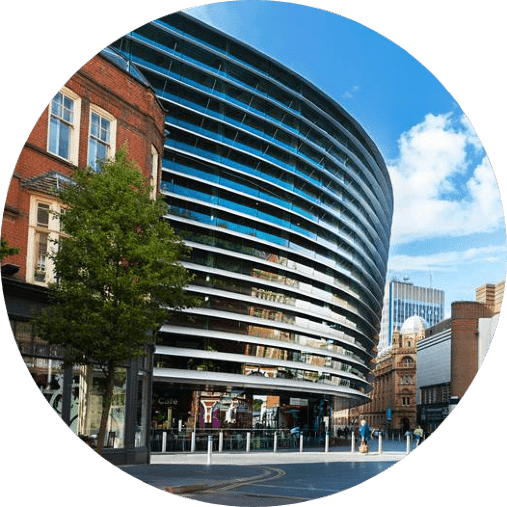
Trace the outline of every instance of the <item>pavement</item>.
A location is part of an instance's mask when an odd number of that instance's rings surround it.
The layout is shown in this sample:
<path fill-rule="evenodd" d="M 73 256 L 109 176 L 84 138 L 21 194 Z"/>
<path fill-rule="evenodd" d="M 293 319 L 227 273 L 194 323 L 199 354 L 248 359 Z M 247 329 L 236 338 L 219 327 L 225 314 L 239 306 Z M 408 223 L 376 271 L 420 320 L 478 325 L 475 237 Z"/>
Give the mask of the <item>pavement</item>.
<path fill-rule="evenodd" d="M 237 486 L 265 479 L 276 473 L 276 465 L 311 463 L 326 463 L 341 462 L 345 463 L 374 462 L 397 462 L 407 455 L 400 445 L 395 449 L 387 449 L 380 453 L 374 449 L 366 454 L 343 449 L 335 450 L 331 449 L 327 454 L 321 450 L 309 450 L 301 453 L 295 450 L 274 452 L 270 451 L 250 452 L 214 452 L 209 459 L 208 453 L 151 453 L 150 465 L 126 465 L 118 467 L 128 474 L 148 484 L 174 494 L 182 494 L 231 486 Z"/>

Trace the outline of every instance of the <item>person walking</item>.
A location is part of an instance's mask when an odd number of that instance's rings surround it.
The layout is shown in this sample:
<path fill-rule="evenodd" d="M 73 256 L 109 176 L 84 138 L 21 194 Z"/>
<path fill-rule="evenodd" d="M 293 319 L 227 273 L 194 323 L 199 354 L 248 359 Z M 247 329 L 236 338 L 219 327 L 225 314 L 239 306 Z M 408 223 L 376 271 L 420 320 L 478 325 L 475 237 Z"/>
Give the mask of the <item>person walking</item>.
<path fill-rule="evenodd" d="M 424 435 L 424 432 L 420 425 L 418 425 L 414 431 L 413 434 L 416 440 L 416 447 L 418 446 Z"/>
<path fill-rule="evenodd" d="M 359 452 L 364 453 L 368 453 L 369 448 L 368 444 L 371 436 L 371 431 L 368 424 L 367 424 L 366 420 L 362 419 L 360 423 L 359 434 L 360 432 L 361 440 L 361 445 L 359 449 Z"/>

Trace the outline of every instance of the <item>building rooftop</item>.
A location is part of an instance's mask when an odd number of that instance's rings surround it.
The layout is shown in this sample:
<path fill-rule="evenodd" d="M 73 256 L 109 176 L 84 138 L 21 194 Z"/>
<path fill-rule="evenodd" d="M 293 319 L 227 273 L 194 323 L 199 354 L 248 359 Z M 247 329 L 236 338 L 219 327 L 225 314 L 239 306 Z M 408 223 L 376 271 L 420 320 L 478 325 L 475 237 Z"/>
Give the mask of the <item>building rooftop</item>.
<path fill-rule="evenodd" d="M 139 69 L 133 63 L 111 47 L 106 47 L 98 54 L 103 57 L 129 74 L 144 85 L 151 88 L 151 84 L 145 77 Z"/>
<path fill-rule="evenodd" d="M 425 319 L 417 315 L 413 315 L 406 320 L 403 324 L 400 331 L 402 335 L 410 333 L 411 334 L 416 334 L 421 331 L 426 330 L 429 326 Z"/>
<path fill-rule="evenodd" d="M 66 186 L 73 184 L 73 180 L 67 176 L 60 173 L 54 170 L 52 170 L 35 177 L 30 178 L 23 182 L 22 186 L 27 189 L 41 192 L 50 195 L 56 195 Z"/>

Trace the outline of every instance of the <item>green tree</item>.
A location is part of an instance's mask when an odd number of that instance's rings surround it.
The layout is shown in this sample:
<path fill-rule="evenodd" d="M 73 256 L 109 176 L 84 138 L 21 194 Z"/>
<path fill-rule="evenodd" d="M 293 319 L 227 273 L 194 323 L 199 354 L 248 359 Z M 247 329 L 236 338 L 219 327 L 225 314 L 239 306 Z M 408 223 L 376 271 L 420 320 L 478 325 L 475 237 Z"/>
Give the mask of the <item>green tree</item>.
<path fill-rule="evenodd" d="M 145 354 L 161 326 L 171 313 L 185 307 L 197 305 L 197 301 L 186 294 L 184 288 L 191 278 L 188 272 L 178 261 L 190 252 L 163 217 L 166 211 L 166 205 L 161 195 L 155 200 L 150 198 L 150 188 L 137 163 L 129 158 L 127 148 L 117 151 L 114 161 L 102 163 L 100 172 L 76 169 L 73 174 L 75 184 L 67 186 L 60 195 L 64 210 L 57 214 L 63 234 L 57 241 L 53 258 L 57 282 L 50 286 L 51 304 L 35 318 L 37 335 L 51 344 L 67 346 L 68 354 L 66 364 L 94 365 L 103 371 L 105 386 L 97 452 L 102 453 L 113 392 L 115 374 L 122 365 Z"/>
<path fill-rule="evenodd" d="M 13 247 L 9 247 L 6 240 L 5 241 L 3 237 L 1 238 L 0 253 L 0 260 L 2 260 L 7 257 L 18 253 L 19 252 L 19 248 Z"/>

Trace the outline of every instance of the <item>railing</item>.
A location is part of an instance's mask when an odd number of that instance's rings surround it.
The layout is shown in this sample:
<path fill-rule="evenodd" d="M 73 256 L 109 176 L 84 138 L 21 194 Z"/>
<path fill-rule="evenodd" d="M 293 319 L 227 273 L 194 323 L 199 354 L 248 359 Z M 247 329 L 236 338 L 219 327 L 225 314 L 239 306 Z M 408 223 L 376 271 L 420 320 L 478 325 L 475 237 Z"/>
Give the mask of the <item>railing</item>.
<path fill-rule="evenodd" d="M 151 433 L 151 442 L 150 449 L 151 453 L 236 452 L 274 452 L 283 451 L 302 452 L 306 451 L 321 452 L 337 451 L 354 453 L 360 449 L 361 437 L 353 432 L 347 435 L 336 436 L 332 431 L 328 434 L 305 430 L 301 433 L 287 430 L 261 429 L 212 429 L 204 430 L 200 429 L 177 432 L 173 430 L 154 429 Z M 409 453 L 415 443 L 410 435 L 399 432 L 390 432 L 374 433 L 370 442 L 370 452 L 382 454 L 386 449 L 402 453 Z"/>
<path fill-rule="evenodd" d="M 310 432 L 306 431 L 302 433 L 296 432 L 292 433 L 288 430 L 250 429 L 228 429 L 224 430 L 216 429 L 204 430 L 198 429 L 194 431 L 190 430 L 178 433 L 170 430 L 152 430 L 151 437 L 151 452 L 202 452 L 207 450 L 208 435 L 213 437 L 213 451 L 223 452 L 238 451 L 251 451 L 274 450 L 276 438 L 276 449 L 299 449 L 302 435 L 304 447 L 320 448 L 324 449 L 325 443 L 325 433 Z"/>

